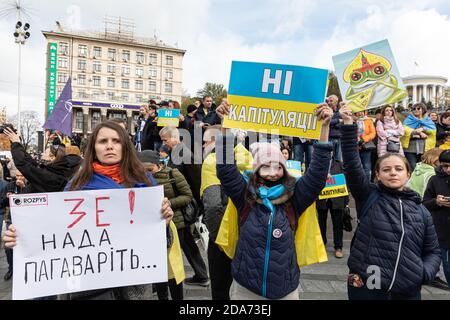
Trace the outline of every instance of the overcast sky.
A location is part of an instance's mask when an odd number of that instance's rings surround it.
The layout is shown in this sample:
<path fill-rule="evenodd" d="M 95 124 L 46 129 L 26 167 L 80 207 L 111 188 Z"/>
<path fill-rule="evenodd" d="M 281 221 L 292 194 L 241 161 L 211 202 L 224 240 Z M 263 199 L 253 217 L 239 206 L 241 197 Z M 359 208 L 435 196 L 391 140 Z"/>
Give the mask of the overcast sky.
<path fill-rule="evenodd" d="M 22 4 L 30 14 L 29 19 L 22 19 L 31 24 L 31 37 L 23 49 L 22 90 L 22 109 L 38 110 L 43 119 L 45 92 L 45 62 L 46 42 L 41 30 L 55 30 L 55 21 L 60 21 L 64 26 L 76 29 L 101 31 L 104 27 L 103 21 L 104 15 L 119 16 L 133 19 L 136 25 L 135 35 L 153 38 L 155 30 L 158 37 L 166 43 L 187 50 L 183 64 L 183 88 L 192 95 L 207 82 L 221 83 L 228 87 L 231 60 L 238 60 L 299 65 L 333 69 L 332 56 L 385 38 L 388 38 L 402 76 L 417 74 L 429 74 L 450 77 L 450 19 L 450 2 L 445 0 L 411 0 L 407 1 L 385 0 L 246 0 L 136 0 L 82 1 L 22 0 Z M 0 17 L 0 105 L 7 105 L 8 116 L 17 112 L 17 47 L 14 43 L 13 35 L 16 17 L 12 14 L 6 17 Z M 0 0 L 0 11 L 11 4 L 15 0 Z"/>

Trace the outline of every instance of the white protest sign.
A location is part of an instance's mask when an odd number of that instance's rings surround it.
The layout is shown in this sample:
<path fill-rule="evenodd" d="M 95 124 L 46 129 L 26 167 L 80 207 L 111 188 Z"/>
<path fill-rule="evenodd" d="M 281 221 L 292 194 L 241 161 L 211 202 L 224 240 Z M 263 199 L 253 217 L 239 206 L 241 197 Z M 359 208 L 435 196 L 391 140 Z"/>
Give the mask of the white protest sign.
<path fill-rule="evenodd" d="M 25 195 L 15 195 L 10 198 L 10 202 L 13 222 L 17 230 L 17 245 L 14 250 L 13 299 L 24 299 L 96 289 L 162 282 L 167 281 L 167 246 L 165 221 L 161 219 L 160 212 L 163 199 L 163 186 L 144 188 L 83 191 Z"/>

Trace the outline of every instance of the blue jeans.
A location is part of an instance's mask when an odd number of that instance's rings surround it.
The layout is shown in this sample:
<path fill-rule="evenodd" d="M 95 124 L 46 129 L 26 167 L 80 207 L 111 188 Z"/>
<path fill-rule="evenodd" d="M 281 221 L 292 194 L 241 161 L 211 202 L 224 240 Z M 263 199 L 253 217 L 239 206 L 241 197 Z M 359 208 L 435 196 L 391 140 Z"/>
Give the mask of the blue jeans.
<path fill-rule="evenodd" d="M 341 145 L 341 139 L 339 138 L 333 138 L 329 141 L 332 142 L 333 148 L 333 155 L 334 159 L 339 160 L 337 161 L 343 162 L 343 159 Z"/>
<path fill-rule="evenodd" d="M 372 151 L 361 151 L 359 152 L 362 165 L 369 182 L 371 179 L 371 163 Z"/>
<path fill-rule="evenodd" d="M 313 145 L 309 143 L 301 143 L 293 146 L 294 150 L 294 159 L 295 161 L 299 161 L 303 164 L 304 163 L 305 164 L 305 168 L 309 167 L 309 165 L 311 161 L 313 149 Z"/>
<path fill-rule="evenodd" d="M 449 259 L 450 249 L 446 248 L 441 248 L 441 254 L 443 266 L 443 269 L 446 280 L 449 285 L 449 291 L 450 289 L 450 264 Z"/>
<path fill-rule="evenodd" d="M 413 171 L 414 171 L 415 168 L 417 163 L 421 161 L 421 158 L 422 154 L 411 153 L 409 152 L 405 152 L 404 154 L 411 166 Z"/>

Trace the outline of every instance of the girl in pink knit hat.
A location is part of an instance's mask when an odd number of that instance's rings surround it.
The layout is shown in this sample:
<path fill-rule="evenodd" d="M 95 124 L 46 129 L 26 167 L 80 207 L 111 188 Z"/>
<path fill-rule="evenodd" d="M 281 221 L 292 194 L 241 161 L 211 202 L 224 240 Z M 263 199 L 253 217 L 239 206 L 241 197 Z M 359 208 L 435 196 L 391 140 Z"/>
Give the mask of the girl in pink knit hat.
<path fill-rule="evenodd" d="M 255 143 L 250 148 L 254 159 L 252 172 L 241 175 L 234 161 L 226 163 L 227 158 L 235 159 L 233 151 L 224 140 L 233 139 L 231 135 L 219 137 L 217 144 L 217 175 L 225 192 L 236 207 L 239 217 L 239 237 L 232 265 L 233 282 L 230 291 L 230 299 L 235 300 L 275 299 L 296 300 L 300 299 L 298 290 L 300 274 L 294 240 L 299 216 L 315 201 L 326 183 L 331 156 L 332 145 L 328 143 L 329 125 L 333 112 L 326 104 L 320 104 L 316 112 L 318 119 L 323 121 L 320 141 L 314 145 L 314 151 L 310 167 L 301 179 L 297 179 L 288 174 L 285 160 L 278 145 L 267 143 Z M 227 113 L 227 108 L 222 107 L 217 109 L 219 116 Z M 220 151 L 218 146 L 222 146 Z"/>

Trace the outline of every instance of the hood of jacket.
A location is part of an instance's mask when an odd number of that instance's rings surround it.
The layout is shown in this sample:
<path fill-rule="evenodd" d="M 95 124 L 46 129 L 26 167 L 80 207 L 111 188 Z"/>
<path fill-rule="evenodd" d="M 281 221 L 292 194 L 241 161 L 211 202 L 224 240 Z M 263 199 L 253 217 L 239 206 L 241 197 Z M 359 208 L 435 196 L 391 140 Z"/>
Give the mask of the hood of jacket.
<path fill-rule="evenodd" d="M 68 155 L 64 156 L 61 160 L 42 166 L 44 167 L 51 172 L 56 174 L 61 175 L 67 178 L 71 178 L 76 172 L 78 168 L 82 161 L 82 157 L 75 155 L 70 154 L 72 155 Z"/>
<path fill-rule="evenodd" d="M 418 162 L 412 174 L 412 176 L 423 176 L 421 175 L 432 173 L 432 175 L 435 171 L 435 169 L 433 166 L 420 162 L 419 164 Z"/>

